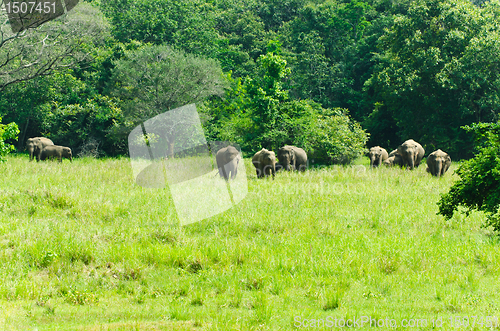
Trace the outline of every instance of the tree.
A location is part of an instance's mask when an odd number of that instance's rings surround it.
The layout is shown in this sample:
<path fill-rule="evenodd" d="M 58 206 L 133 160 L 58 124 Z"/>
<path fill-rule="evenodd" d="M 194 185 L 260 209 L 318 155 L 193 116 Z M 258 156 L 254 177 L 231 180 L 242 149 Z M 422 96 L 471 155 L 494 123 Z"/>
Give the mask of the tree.
<path fill-rule="evenodd" d="M 36 28 L 30 28 L 17 32 L 11 32 L 9 26 L 5 24 L 0 25 L 0 91 L 12 84 L 33 79 L 37 77 L 49 75 L 62 68 L 72 68 L 88 59 L 91 47 L 102 42 L 106 37 L 106 30 L 107 26 L 98 10 L 87 4 L 82 3 L 65 16 L 43 24 Z M 6 12 L 0 11 L 0 18 L 1 22 L 6 22 Z"/>
<path fill-rule="evenodd" d="M 166 44 L 172 45 L 187 52 L 205 56 L 214 57 L 217 42 L 219 37 L 214 27 L 214 9 L 212 3 L 202 0 L 102 0 L 101 5 L 102 10 L 111 23 L 113 36 L 119 41 L 124 43 L 134 40 L 157 45 Z"/>
<path fill-rule="evenodd" d="M 319 103 L 326 108 L 348 108 L 353 116 L 359 121 L 364 120 L 363 112 L 366 108 L 364 102 L 363 83 L 369 78 L 375 63 L 372 58 L 375 51 L 377 39 L 392 21 L 383 15 L 387 13 L 377 13 L 371 5 L 371 1 L 328 1 L 309 2 L 299 9 L 296 17 L 292 20 L 283 24 L 280 38 L 288 51 L 283 53 L 285 58 L 289 63 L 293 73 L 290 77 L 290 96 L 295 99 L 311 99 Z"/>
<path fill-rule="evenodd" d="M 122 116 L 122 111 L 118 106 L 116 99 L 98 94 L 79 103 L 63 104 L 52 102 L 41 105 L 39 111 L 45 115 L 41 128 L 43 135 L 55 141 L 64 142 L 64 145 L 72 148 L 75 154 L 83 152 L 84 146 L 90 144 L 94 145 L 94 156 L 105 154 L 112 155 L 116 155 L 120 152 L 124 152 L 125 148 L 117 135 L 119 124 L 123 121 Z"/>
<path fill-rule="evenodd" d="M 279 114 L 279 105 L 288 99 L 288 93 L 283 87 L 283 81 L 291 72 L 287 66 L 287 62 L 279 55 L 280 49 L 280 44 L 275 42 L 270 42 L 268 48 L 268 53 L 265 55 L 261 55 L 257 61 L 259 67 L 255 79 L 248 78 L 246 82 L 246 89 L 250 102 L 251 114 L 251 118 L 255 126 L 255 131 L 248 136 L 256 145 L 271 149 L 276 148 L 277 141 L 276 136 L 280 133 L 275 129 Z"/>
<path fill-rule="evenodd" d="M 382 114 L 387 114 L 395 120 L 400 140 L 411 138 L 420 141 L 430 149 L 441 148 L 456 158 L 466 157 L 471 147 L 470 139 L 460 127 L 478 121 L 491 121 L 495 119 L 499 110 L 500 80 L 497 55 L 498 51 L 495 40 L 499 38 L 499 18 L 495 3 L 482 9 L 465 0 L 458 0 L 445 2 L 437 0 L 419 0 L 412 3 L 406 15 L 397 16 L 393 26 L 379 39 L 381 51 L 378 55 L 379 64 L 366 84 L 368 96 Z"/>
<path fill-rule="evenodd" d="M 467 208 L 466 215 L 474 210 L 486 212 L 487 218 L 486 226 L 491 225 L 495 230 L 500 231 L 500 126 L 500 122 L 496 123 L 482 123 L 467 127 L 467 131 L 473 131 L 476 137 L 476 144 L 479 151 L 475 157 L 463 163 L 456 172 L 460 178 L 450 189 L 447 193 L 442 195 L 438 203 L 439 209 L 438 214 L 443 215 L 446 219 L 450 219 L 460 206 Z"/>
<path fill-rule="evenodd" d="M 13 122 L 8 124 L 1 124 L 2 119 L 0 116 L 0 161 L 5 161 L 5 155 L 9 153 L 15 149 L 14 146 L 6 142 L 6 140 L 10 140 L 17 139 L 17 134 L 18 136 L 19 130 L 17 124 Z"/>
<path fill-rule="evenodd" d="M 124 112 L 124 122 L 122 126 L 124 132 L 128 132 L 131 128 L 169 110 L 185 105 L 202 101 L 210 96 L 222 94 L 223 88 L 222 72 L 217 62 L 213 60 L 191 55 L 175 50 L 168 46 L 147 45 L 136 50 L 126 51 L 124 57 L 116 61 L 113 70 L 109 93 L 122 99 L 121 106 Z M 168 149 L 168 155 L 172 155 L 177 137 L 170 135 L 173 122 L 165 125 L 156 127 L 167 133 Z"/>
<path fill-rule="evenodd" d="M 24 146 L 25 142 L 27 138 L 41 135 L 44 130 L 44 125 L 51 110 L 57 106 L 61 107 L 70 104 L 76 104 L 84 102 L 85 96 L 89 93 L 88 88 L 84 83 L 74 77 L 69 70 L 59 71 L 49 76 L 44 76 L 10 85 L 0 92 L 0 116 L 3 116 L 6 120 L 16 122 L 20 128 L 20 134 L 17 147 L 20 151 Z"/>

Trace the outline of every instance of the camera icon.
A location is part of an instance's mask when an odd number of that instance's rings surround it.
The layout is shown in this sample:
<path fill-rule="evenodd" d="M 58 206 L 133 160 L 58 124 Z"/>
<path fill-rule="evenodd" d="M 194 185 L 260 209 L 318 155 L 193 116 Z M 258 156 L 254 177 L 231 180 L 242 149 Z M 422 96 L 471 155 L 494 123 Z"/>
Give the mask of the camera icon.
<path fill-rule="evenodd" d="M 248 192 L 248 186 L 244 164 L 239 146 L 232 144 L 236 151 L 231 158 L 226 159 L 226 164 L 220 164 L 221 157 L 217 158 L 217 153 L 231 144 L 227 142 L 215 142 L 207 143 L 195 105 L 191 104 L 168 111 L 149 119 L 132 130 L 128 137 L 129 153 L 135 181 L 138 185 L 147 188 L 164 188 L 168 186 L 172 196 L 180 224 L 184 225 L 199 221 L 223 212 L 244 199 Z M 233 170 L 234 176 L 224 176 L 229 169 Z M 235 162 L 235 158 L 242 161 Z"/>

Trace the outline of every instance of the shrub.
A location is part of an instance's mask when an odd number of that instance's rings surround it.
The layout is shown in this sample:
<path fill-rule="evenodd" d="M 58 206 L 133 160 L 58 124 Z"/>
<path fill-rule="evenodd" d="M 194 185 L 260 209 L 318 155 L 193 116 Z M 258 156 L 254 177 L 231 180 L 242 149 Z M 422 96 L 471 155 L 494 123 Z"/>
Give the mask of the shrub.
<path fill-rule="evenodd" d="M 2 119 L 0 116 L 0 161 L 5 161 L 4 157 L 9 153 L 15 149 L 14 146 L 6 142 L 6 140 L 14 139 L 18 139 L 19 129 L 17 124 L 13 122 L 8 124 L 1 124 Z"/>
<path fill-rule="evenodd" d="M 65 145 L 74 149 L 74 154 L 88 154 L 88 145 L 93 144 L 95 148 L 92 150 L 92 154 L 99 155 L 101 151 L 110 155 L 115 155 L 123 151 L 119 143 L 119 139 L 115 137 L 115 133 L 122 118 L 122 112 L 115 99 L 100 95 L 96 95 L 93 99 L 88 99 L 85 103 L 79 104 L 60 105 L 56 103 L 52 104 L 45 104 L 41 107 L 45 108 L 46 118 L 42 125 L 45 137 L 46 136 L 53 140 L 56 144 L 64 142 Z M 96 150 L 98 146 L 100 151 Z"/>
<path fill-rule="evenodd" d="M 472 210 L 484 211 L 487 215 L 486 227 L 490 225 L 496 230 L 500 230 L 500 215 L 499 211 L 500 203 L 500 122 L 496 123 L 484 123 L 476 124 L 471 127 L 463 127 L 468 131 L 474 131 L 476 142 L 479 151 L 475 157 L 463 163 L 456 172 L 461 178 L 450 189 L 447 193 L 442 195 L 438 203 L 439 209 L 438 214 L 443 215 L 446 219 L 450 219 L 460 206 L 465 207 L 467 216 Z"/>

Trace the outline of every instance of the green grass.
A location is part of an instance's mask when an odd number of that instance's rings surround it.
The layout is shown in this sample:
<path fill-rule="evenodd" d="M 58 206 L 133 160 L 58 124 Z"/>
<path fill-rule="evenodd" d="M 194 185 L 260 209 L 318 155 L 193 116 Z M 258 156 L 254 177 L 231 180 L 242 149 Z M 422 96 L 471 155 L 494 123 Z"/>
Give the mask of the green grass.
<path fill-rule="evenodd" d="M 392 168 L 368 169 L 368 159 L 359 160 L 353 167 L 334 166 L 300 173 L 279 173 L 275 179 L 257 179 L 249 159 L 245 159 L 249 189 L 247 198 L 227 212 L 180 228 L 169 189 L 146 189 L 134 184 L 129 159 L 76 159 L 72 162 L 28 162 L 27 156 L 10 156 L 0 169 L 0 330 L 257 330 L 295 330 L 296 319 L 357 318 L 368 316 L 375 319 L 443 319 L 443 330 L 451 328 L 449 318 L 457 316 L 500 317 L 499 279 L 500 273 L 499 239 L 490 229 L 483 228 L 484 216 L 476 212 L 467 218 L 459 214 L 448 222 L 436 214 L 438 197 L 450 187 L 454 179 L 455 162 L 444 178 L 434 178 L 425 172 L 425 164 L 413 172 Z M 485 329 L 477 325 L 473 330 Z"/>

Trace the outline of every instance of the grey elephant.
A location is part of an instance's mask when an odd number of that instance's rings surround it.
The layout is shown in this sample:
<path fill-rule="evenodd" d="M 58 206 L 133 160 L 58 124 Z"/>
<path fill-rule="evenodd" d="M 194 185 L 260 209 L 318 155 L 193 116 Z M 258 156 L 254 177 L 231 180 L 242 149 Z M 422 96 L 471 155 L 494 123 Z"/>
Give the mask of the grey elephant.
<path fill-rule="evenodd" d="M 383 161 L 383 164 L 387 166 L 393 166 L 397 165 L 399 166 L 403 166 L 403 161 L 400 155 L 398 154 L 397 150 L 398 149 L 394 150 L 389 154 L 387 159 Z"/>
<path fill-rule="evenodd" d="M 403 162 L 403 166 L 407 167 L 411 170 L 419 166 L 422 159 L 423 159 L 425 151 L 421 145 L 412 139 L 406 141 L 397 148 L 398 153 L 401 157 Z"/>
<path fill-rule="evenodd" d="M 40 153 L 46 146 L 53 145 L 55 144 L 49 139 L 44 137 L 35 137 L 33 138 L 29 138 L 27 141 L 27 149 L 29 153 L 29 162 L 33 161 L 34 157 L 36 157 L 38 162 L 40 159 Z"/>
<path fill-rule="evenodd" d="M 217 166 L 221 177 L 227 180 L 230 178 L 233 179 L 236 177 L 239 163 L 241 160 L 241 156 L 239 152 L 235 147 L 231 146 L 226 147 L 221 149 L 217 152 L 216 157 Z"/>
<path fill-rule="evenodd" d="M 427 158 L 427 167 L 426 171 L 431 173 L 434 177 L 435 176 L 439 177 L 444 175 L 449 168 L 451 164 L 451 159 L 449 155 L 445 152 L 439 149 L 431 153 Z"/>
<path fill-rule="evenodd" d="M 42 151 L 39 159 L 43 161 L 50 157 L 57 157 L 60 163 L 61 161 L 62 163 L 62 158 L 68 158 L 72 163 L 72 152 L 70 148 L 69 147 L 54 145 L 49 145 L 51 146 L 46 146 Z"/>
<path fill-rule="evenodd" d="M 305 171 L 307 167 L 307 155 L 305 151 L 301 148 L 295 146 L 285 145 L 278 150 L 277 156 L 280 164 L 285 170 L 289 171 L 294 170 Z"/>
<path fill-rule="evenodd" d="M 253 156 L 252 161 L 253 164 L 256 168 L 257 177 L 259 178 L 272 175 L 274 180 L 276 169 L 276 160 L 275 153 L 264 148 L 259 151 Z"/>
<path fill-rule="evenodd" d="M 388 159 L 388 155 L 387 151 L 383 148 L 379 146 L 375 146 L 375 147 L 370 148 L 369 153 L 370 163 L 370 167 L 377 167 L 383 164 L 384 161 Z"/>

